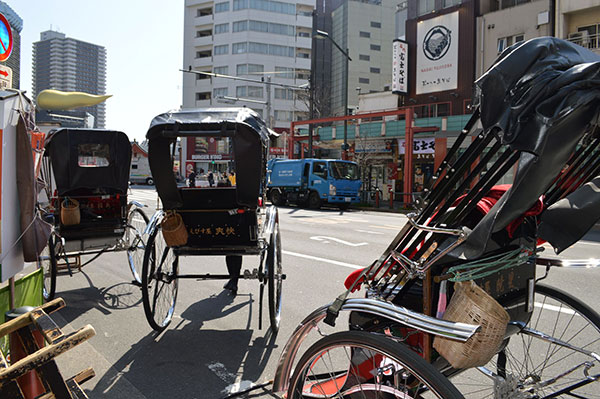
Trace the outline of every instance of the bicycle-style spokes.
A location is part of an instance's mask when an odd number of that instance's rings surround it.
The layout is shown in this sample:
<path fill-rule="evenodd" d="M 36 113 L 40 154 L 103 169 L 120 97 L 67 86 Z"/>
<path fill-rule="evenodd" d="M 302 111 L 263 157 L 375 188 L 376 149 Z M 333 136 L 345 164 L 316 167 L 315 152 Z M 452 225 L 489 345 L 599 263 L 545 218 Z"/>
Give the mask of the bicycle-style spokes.
<path fill-rule="evenodd" d="M 483 368 L 466 371 L 451 380 L 467 398 L 537 398 L 570 397 L 600 398 L 600 384 L 597 380 L 600 369 L 598 353 L 600 353 L 600 318 L 596 312 L 570 295 L 553 288 L 536 285 L 535 309 L 527 328 L 510 338 L 506 347 Z"/>

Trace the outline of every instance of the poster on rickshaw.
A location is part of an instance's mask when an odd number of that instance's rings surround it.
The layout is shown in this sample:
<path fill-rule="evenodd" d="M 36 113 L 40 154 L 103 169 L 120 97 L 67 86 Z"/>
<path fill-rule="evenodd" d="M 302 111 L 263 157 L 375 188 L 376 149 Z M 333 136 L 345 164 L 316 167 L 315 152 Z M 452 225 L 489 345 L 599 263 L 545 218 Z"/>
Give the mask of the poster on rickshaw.
<path fill-rule="evenodd" d="M 17 126 L 19 115 L 15 110 L 19 108 L 19 93 L 2 92 L 3 96 L 0 99 L 0 133 L 2 144 L 0 168 L 1 168 L 0 179 L 1 192 L 0 209 L 0 281 L 5 281 L 19 272 L 25 267 L 21 245 L 18 240 L 21 232 L 16 168 L 17 158 L 16 154 L 17 138 Z"/>

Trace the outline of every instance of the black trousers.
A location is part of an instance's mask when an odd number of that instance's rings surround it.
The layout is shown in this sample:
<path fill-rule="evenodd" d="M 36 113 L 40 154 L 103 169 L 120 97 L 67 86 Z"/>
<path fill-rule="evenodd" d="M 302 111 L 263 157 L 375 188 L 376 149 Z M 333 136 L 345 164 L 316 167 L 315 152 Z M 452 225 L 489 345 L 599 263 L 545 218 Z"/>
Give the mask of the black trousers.
<path fill-rule="evenodd" d="M 228 255 L 230 256 L 226 256 L 226 262 L 227 268 L 230 278 L 231 279 L 235 279 L 236 283 L 239 278 L 241 270 L 242 262 L 242 256 L 238 255 Z"/>

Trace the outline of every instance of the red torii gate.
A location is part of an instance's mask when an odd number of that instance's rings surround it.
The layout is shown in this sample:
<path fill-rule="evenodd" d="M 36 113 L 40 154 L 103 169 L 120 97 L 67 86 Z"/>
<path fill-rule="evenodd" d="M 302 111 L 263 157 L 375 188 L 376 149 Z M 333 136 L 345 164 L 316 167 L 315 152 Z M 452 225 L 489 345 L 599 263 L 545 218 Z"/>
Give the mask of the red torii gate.
<path fill-rule="evenodd" d="M 290 134 L 288 141 L 288 155 L 293 159 L 293 153 L 294 143 L 298 141 L 306 140 L 308 136 L 295 136 L 295 127 L 302 125 L 319 124 L 329 122 L 355 120 L 379 117 L 405 115 L 405 148 L 404 171 L 404 203 L 411 203 L 411 195 L 413 183 L 413 173 L 409 173 L 413 167 L 413 141 L 415 133 L 430 132 L 434 132 L 439 130 L 438 126 L 426 127 L 413 127 L 414 113 L 412 108 L 408 107 L 390 111 L 383 111 L 343 116 L 338 116 L 318 119 L 295 121 L 291 122 Z"/>

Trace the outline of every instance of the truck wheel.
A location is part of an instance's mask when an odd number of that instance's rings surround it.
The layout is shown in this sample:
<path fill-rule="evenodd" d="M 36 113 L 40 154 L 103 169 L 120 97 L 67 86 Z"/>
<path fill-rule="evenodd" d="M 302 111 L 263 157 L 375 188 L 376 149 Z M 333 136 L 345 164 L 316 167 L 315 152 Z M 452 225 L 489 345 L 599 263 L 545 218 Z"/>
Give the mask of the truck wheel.
<path fill-rule="evenodd" d="M 149 185 L 153 185 L 154 183 L 153 178 L 150 177 L 146 179 L 146 184 Z"/>
<path fill-rule="evenodd" d="M 321 200 L 318 193 L 314 191 L 310 193 L 308 202 L 309 208 L 314 209 L 320 209 L 321 205 Z"/>
<path fill-rule="evenodd" d="M 281 194 L 279 190 L 271 190 L 269 196 L 271 203 L 276 206 L 281 206 L 283 203 L 283 199 Z"/>

